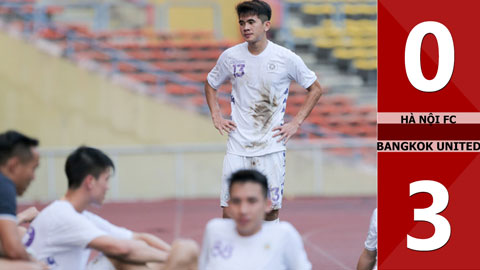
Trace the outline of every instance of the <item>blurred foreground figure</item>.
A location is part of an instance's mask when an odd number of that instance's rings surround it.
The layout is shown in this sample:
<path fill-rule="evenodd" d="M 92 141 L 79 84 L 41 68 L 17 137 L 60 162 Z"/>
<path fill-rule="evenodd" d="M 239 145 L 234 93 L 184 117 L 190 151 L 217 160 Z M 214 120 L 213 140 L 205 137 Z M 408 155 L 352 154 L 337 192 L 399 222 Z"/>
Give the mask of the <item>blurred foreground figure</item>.
<path fill-rule="evenodd" d="M 294 270 L 311 270 L 312 266 L 307 257 L 301 237 L 294 227 L 289 223 L 285 222 L 273 223 L 267 223 L 263 221 L 265 216 L 271 209 L 271 200 L 267 198 L 268 186 L 266 177 L 257 171 L 251 170 L 242 170 L 233 174 L 229 180 L 231 197 L 229 202 L 228 213 L 232 219 L 213 219 L 206 225 L 199 265 L 199 270 L 244 270 L 248 269 L 265 270 Z"/>
<path fill-rule="evenodd" d="M 37 262 L 30 256 L 22 244 L 20 231 L 18 225 L 24 222 L 29 222 L 36 217 L 37 211 L 31 208 L 23 212 L 17 216 L 17 212 L 16 195 L 20 196 L 24 193 L 35 176 L 35 171 L 39 164 L 39 155 L 36 148 L 39 144 L 38 140 L 26 136 L 16 131 L 8 131 L 0 135 L 0 269 L 13 269 L 18 270 L 41 269 L 48 269 L 45 264 Z"/>

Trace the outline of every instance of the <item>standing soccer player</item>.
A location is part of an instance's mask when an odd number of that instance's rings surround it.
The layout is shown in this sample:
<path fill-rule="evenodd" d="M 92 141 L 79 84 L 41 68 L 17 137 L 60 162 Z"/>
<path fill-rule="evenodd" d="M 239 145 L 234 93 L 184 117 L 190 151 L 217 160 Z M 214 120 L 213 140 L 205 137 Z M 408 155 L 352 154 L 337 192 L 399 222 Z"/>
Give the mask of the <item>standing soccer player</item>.
<path fill-rule="evenodd" d="M 250 168 L 258 170 L 266 175 L 269 180 L 269 194 L 272 201 L 272 211 L 268 213 L 265 219 L 269 221 L 276 221 L 282 204 L 285 173 L 285 144 L 297 131 L 301 124 L 309 114 L 322 94 L 322 90 L 315 74 L 307 68 L 301 58 L 291 51 L 272 42 L 267 39 L 267 32 L 270 28 L 271 8 L 266 2 L 257 0 L 243 2 L 237 5 L 236 10 L 238 15 L 240 31 L 245 41 L 224 51 L 219 58 L 216 65 L 208 75 L 205 87 L 206 98 L 208 103 L 215 128 L 223 135 L 223 131 L 229 133 L 226 155 L 224 159 L 222 180 L 221 201 L 224 217 L 228 217 L 227 211 L 229 196 L 227 178 L 231 173 L 240 169 Z M 290 84 L 292 79 L 308 90 L 308 94 L 298 114 L 288 124 L 283 121 Z M 216 94 L 216 90 L 228 79 L 232 82 L 231 111 L 232 120 L 224 119 L 221 114 Z"/>

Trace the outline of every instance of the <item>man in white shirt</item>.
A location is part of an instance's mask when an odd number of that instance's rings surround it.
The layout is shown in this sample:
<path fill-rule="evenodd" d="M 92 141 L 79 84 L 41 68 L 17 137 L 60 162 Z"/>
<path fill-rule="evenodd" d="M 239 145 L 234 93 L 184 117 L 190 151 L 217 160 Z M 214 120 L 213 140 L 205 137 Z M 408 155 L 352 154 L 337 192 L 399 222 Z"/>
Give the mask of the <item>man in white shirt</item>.
<path fill-rule="evenodd" d="M 282 202 L 285 173 L 285 144 L 298 129 L 320 98 L 322 90 L 315 74 L 307 68 L 302 59 L 291 51 L 268 40 L 266 33 L 270 28 L 271 8 L 266 2 L 257 0 L 243 2 L 237 5 L 236 9 L 239 19 L 240 30 L 245 42 L 232 47 L 223 52 L 219 58 L 216 65 L 208 75 L 205 90 L 207 101 L 215 128 L 223 135 L 223 131 L 229 133 L 227 148 L 223 166 L 221 200 L 221 207 L 225 218 L 229 199 L 227 179 L 231 174 L 239 169 L 255 169 L 265 174 L 269 180 L 269 195 L 272 202 L 272 209 L 266 216 L 267 221 L 277 221 Z M 290 84 L 292 79 L 308 90 L 308 94 L 303 105 L 297 115 L 288 124 L 283 121 Z M 224 119 L 221 113 L 216 94 L 216 90 L 228 79 L 232 83 L 231 106 L 232 110 L 231 114 L 232 120 Z"/>
<path fill-rule="evenodd" d="M 254 170 L 240 170 L 232 175 L 230 179 L 230 198 L 228 212 L 231 219 L 212 219 L 206 226 L 199 263 L 199 270 L 281 270 L 308 270 L 312 268 L 305 251 L 301 237 L 292 225 L 286 222 L 272 223 L 264 223 L 263 219 L 271 209 L 271 200 L 267 198 L 268 186 L 266 176 Z"/>
<path fill-rule="evenodd" d="M 110 158 L 98 149 L 86 147 L 80 147 L 67 157 L 65 169 L 68 180 L 68 191 L 62 199 L 55 201 L 41 211 L 31 225 L 23 239 L 24 244 L 37 259 L 48 264 L 52 270 L 81 270 L 90 269 L 101 270 L 124 269 L 196 269 L 197 247 L 193 241 L 184 240 L 175 242 L 172 247 L 160 239 L 150 234 L 133 232 L 116 226 L 96 215 L 85 210 L 90 205 L 102 205 L 109 185 L 108 181 L 115 166 Z M 106 254 L 94 260 L 87 265 L 91 248 Z"/>
<path fill-rule="evenodd" d="M 371 217 L 370 223 L 369 230 L 365 243 L 365 247 L 359 259 L 357 266 L 357 270 L 374 270 L 378 268 L 376 264 L 377 260 L 377 208 L 375 208 Z"/>

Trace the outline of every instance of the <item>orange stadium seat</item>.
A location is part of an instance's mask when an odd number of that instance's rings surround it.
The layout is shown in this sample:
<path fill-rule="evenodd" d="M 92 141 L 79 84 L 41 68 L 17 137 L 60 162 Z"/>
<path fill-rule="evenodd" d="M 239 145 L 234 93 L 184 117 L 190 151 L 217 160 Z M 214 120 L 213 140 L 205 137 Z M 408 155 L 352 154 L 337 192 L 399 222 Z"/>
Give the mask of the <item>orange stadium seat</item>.
<path fill-rule="evenodd" d="M 132 73 L 137 72 L 137 71 L 136 67 L 132 64 L 127 62 L 120 62 L 118 63 L 117 64 L 117 69 L 121 72 L 128 73 Z"/>
<path fill-rule="evenodd" d="M 128 76 L 140 82 L 151 85 L 154 85 L 158 83 L 158 77 L 152 74 L 146 73 L 129 73 Z"/>
<path fill-rule="evenodd" d="M 194 105 L 199 106 L 207 105 L 205 97 L 202 95 L 200 96 L 196 96 L 191 99 L 191 101 Z"/>
<path fill-rule="evenodd" d="M 223 116 L 227 116 L 231 115 L 231 107 L 230 105 L 228 106 L 221 106 L 221 109 L 220 107 Z"/>
<path fill-rule="evenodd" d="M 326 121 L 325 117 L 318 115 L 311 115 L 307 118 L 307 122 L 308 121 L 319 126 L 323 126 L 325 125 L 327 121 Z"/>
<path fill-rule="evenodd" d="M 338 111 L 337 107 L 334 105 L 329 104 L 325 104 L 320 106 L 315 106 L 311 113 L 311 114 L 316 115 L 328 116 L 332 115 L 339 114 Z"/>
<path fill-rule="evenodd" d="M 343 134 L 351 136 L 355 136 L 357 127 L 355 127 L 348 125 L 340 125 L 342 126 L 338 126 L 335 130 L 336 131 Z"/>
<path fill-rule="evenodd" d="M 44 38 L 46 39 L 53 40 L 62 40 L 66 38 L 65 33 L 49 28 L 45 28 L 45 29 L 40 30 L 39 35 Z"/>
<path fill-rule="evenodd" d="M 185 77 L 194 81 L 196 81 L 201 82 L 206 80 L 208 73 L 194 72 L 186 72 L 182 73 L 184 77 Z"/>
<path fill-rule="evenodd" d="M 230 99 L 224 98 L 218 98 L 218 102 L 220 107 L 230 107 L 231 105 L 231 103 Z"/>
<path fill-rule="evenodd" d="M 306 96 L 304 95 L 293 95 L 295 96 L 290 96 L 287 101 L 287 108 L 290 105 L 296 106 L 300 106 L 304 103 Z"/>
<path fill-rule="evenodd" d="M 213 49 L 208 51 L 196 50 L 192 50 L 189 55 L 190 58 L 196 60 L 214 60 L 216 61 L 222 52 L 221 50 L 217 49 Z"/>
<path fill-rule="evenodd" d="M 193 95 L 197 95 L 201 93 L 198 89 L 193 86 L 181 85 L 172 83 L 168 83 L 165 85 L 165 89 L 168 94 L 183 96 L 185 95 L 189 96 Z"/>
<path fill-rule="evenodd" d="M 286 108 L 285 113 L 289 115 L 294 116 L 299 112 L 300 108 L 300 106 L 298 105 L 287 104 Z"/>

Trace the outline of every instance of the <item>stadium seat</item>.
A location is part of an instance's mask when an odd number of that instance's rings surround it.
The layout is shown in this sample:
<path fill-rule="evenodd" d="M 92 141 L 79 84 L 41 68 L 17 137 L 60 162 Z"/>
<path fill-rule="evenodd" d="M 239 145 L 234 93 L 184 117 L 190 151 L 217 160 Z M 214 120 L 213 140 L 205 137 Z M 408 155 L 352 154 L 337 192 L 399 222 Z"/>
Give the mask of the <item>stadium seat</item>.
<path fill-rule="evenodd" d="M 176 83 L 167 83 L 165 86 L 165 91 L 169 94 L 177 96 L 188 96 L 197 95 L 201 93 L 196 87 L 192 86 L 175 84 Z"/>

